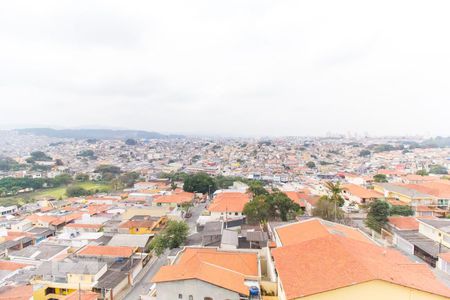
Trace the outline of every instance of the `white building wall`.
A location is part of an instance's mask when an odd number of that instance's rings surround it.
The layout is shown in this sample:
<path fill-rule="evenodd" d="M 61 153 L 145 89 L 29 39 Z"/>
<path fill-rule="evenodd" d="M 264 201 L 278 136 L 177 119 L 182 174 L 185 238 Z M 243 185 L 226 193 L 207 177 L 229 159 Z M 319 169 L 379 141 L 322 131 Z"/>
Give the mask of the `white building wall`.
<path fill-rule="evenodd" d="M 189 296 L 192 295 L 194 300 L 202 300 L 206 297 L 210 297 L 214 300 L 239 300 L 240 298 L 238 293 L 224 289 L 202 281 L 194 279 L 190 280 L 183 280 L 170 282 L 158 283 L 156 285 L 157 300 L 177 300 L 175 299 L 189 300 Z M 183 298 L 179 298 L 179 294 L 181 294 Z"/>
<path fill-rule="evenodd" d="M 437 268 L 450 275 L 450 263 L 447 262 L 441 258 L 439 258 L 437 264 Z"/>

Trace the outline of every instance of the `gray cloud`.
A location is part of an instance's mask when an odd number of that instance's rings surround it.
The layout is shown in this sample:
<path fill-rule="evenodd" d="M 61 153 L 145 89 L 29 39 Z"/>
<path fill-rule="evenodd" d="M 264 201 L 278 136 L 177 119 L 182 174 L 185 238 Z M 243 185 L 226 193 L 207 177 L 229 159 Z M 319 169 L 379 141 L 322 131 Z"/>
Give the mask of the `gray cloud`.
<path fill-rule="evenodd" d="M 0 4 L 0 127 L 24 126 L 29 124 L 66 127 L 92 125 L 200 134 L 245 135 L 315 135 L 330 132 L 368 132 L 372 134 L 450 134 L 440 120 L 448 118 L 450 92 L 448 88 L 450 63 L 450 40 L 446 39 L 450 22 L 446 14 L 450 4 L 445 0 L 429 2 L 400 0 L 370 2 L 353 0 L 283 1 L 169 1 L 135 1 L 126 3 L 118 1 L 5 1 Z"/>

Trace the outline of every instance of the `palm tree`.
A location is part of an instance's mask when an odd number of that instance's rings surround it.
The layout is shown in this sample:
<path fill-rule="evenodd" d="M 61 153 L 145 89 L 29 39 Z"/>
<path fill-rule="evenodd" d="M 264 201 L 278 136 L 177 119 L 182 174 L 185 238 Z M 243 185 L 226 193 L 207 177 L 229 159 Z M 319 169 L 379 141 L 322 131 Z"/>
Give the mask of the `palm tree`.
<path fill-rule="evenodd" d="M 341 194 L 342 192 L 342 188 L 339 182 L 334 183 L 330 181 L 325 182 L 325 186 L 328 191 L 328 199 L 332 202 L 336 203 L 338 206 L 342 206 L 344 203 L 345 202 L 344 199 Z"/>

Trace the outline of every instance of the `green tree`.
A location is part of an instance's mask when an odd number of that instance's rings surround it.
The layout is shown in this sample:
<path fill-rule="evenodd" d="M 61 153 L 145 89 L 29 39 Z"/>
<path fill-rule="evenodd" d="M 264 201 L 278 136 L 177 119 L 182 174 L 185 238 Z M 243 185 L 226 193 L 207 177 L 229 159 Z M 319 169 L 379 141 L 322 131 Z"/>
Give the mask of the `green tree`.
<path fill-rule="evenodd" d="M 0 156 L 0 171 L 9 171 L 15 169 L 19 167 L 19 165 L 14 159 L 7 157 Z"/>
<path fill-rule="evenodd" d="M 366 225 L 370 228 L 377 232 L 380 232 L 382 228 L 386 225 L 388 219 L 389 213 L 389 205 L 387 202 L 379 200 L 375 200 L 369 205 L 367 217 L 366 221 Z"/>
<path fill-rule="evenodd" d="M 126 145 L 132 146 L 137 145 L 137 141 L 134 139 L 127 139 L 125 142 Z"/>
<path fill-rule="evenodd" d="M 373 178 L 375 182 L 380 183 L 386 183 L 388 182 L 387 177 L 385 174 L 376 174 Z"/>
<path fill-rule="evenodd" d="M 328 198 L 330 202 L 335 203 L 338 205 L 336 206 L 342 207 L 345 202 L 344 198 L 342 196 L 342 188 L 339 182 L 334 183 L 330 181 L 329 181 L 325 183 L 325 187 L 327 190 L 328 194 Z"/>
<path fill-rule="evenodd" d="M 88 174 L 82 173 L 80 173 L 75 176 L 75 180 L 79 182 L 85 182 L 90 180 L 88 179 L 90 179 Z"/>
<path fill-rule="evenodd" d="M 193 192 L 202 193 L 204 194 L 209 192 L 213 193 L 217 189 L 216 184 L 213 178 L 209 175 L 205 173 L 201 172 L 191 175 L 189 175 L 184 179 L 184 183 L 183 187 L 184 191 L 189 192 Z"/>
<path fill-rule="evenodd" d="M 316 168 L 316 164 L 314 162 L 310 161 L 305 165 L 309 168 L 312 169 Z"/>
<path fill-rule="evenodd" d="M 149 249 L 154 251 L 159 257 L 166 249 L 170 249 L 177 248 L 182 246 L 187 238 L 189 231 L 189 226 L 185 222 L 181 221 L 169 221 L 166 228 L 158 235 L 151 241 Z"/>
<path fill-rule="evenodd" d="M 401 216 L 413 216 L 414 214 L 414 213 L 413 209 L 409 206 L 392 206 L 389 210 L 389 214 L 392 216 L 398 215 Z"/>
<path fill-rule="evenodd" d="M 282 192 L 276 192 L 267 196 L 267 201 L 269 205 L 270 210 L 269 211 L 272 215 L 276 214 L 280 217 L 282 221 L 287 221 L 294 218 L 298 214 L 300 210 L 300 206 L 296 203 L 291 200 L 287 195 Z"/>
<path fill-rule="evenodd" d="M 429 168 L 429 173 L 432 174 L 447 175 L 448 173 L 448 171 L 446 167 L 439 165 L 431 165 Z"/>
<path fill-rule="evenodd" d="M 420 169 L 422 170 L 418 170 L 416 173 L 416 175 L 424 176 L 428 176 L 430 174 L 424 169 Z"/>
<path fill-rule="evenodd" d="M 246 217 L 247 222 L 251 224 L 266 224 L 269 219 L 270 215 L 270 206 L 267 200 L 267 196 L 263 195 L 260 195 L 255 197 L 252 201 L 248 202 L 244 207 L 243 213 Z"/>
<path fill-rule="evenodd" d="M 334 202 L 331 202 L 328 196 L 322 196 L 317 203 L 313 211 L 313 216 L 321 218 L 325 220 L 331 221 L 335 221 L 335 222 L 343 219 L 344 217 L 344 213 L 341 208 L 337 206 Z"/>
<path fill-rule="evenodd" d="M 33 163 L 37 161 L 50 161 L 53 159 L 42 151 L 33 151 L 35 152 L 31 152 L 30 155 L 31 157 L 26 160 L 29 163 Z"/>
<path fill-rule="evenodd" d="M 370 151 L 365 149 L 366 150 L 361 150 L 359 154 L 360 157 L 367 157 L 371 155 L 371 152 Z"/>
<path fill-rule="evenodd" d="M 66 189 L 66 195 L 69 197 L 77 197 L 89 195 L 90 193 L 89 191 L 81 187 L 77 186 L 71 186 Z"/>
<path fill-rule="evenodd" d="M 60 175 L 54 177 L 53 182 L 54 186 L 57 186 L 66 185 L 70 184 L 73 180 L 71 176 L 67 174 L 64 174 Z"/>
<path fill-rule="evenodd" d="M 269 193 L 264 187 L 261 181 L 252 181 L 249 185 L 248 192 L 253 194 L 255 196 L 266 195 L 270 194 Z"/>
<path fill-rule="evenodd" d="M 100 165 L 93 171 L 96 173 L 100 173 L 104 181 L 111 181 L 119 176 L 122 172 L 120 168 L 116 166 L 110 165 Z"/>

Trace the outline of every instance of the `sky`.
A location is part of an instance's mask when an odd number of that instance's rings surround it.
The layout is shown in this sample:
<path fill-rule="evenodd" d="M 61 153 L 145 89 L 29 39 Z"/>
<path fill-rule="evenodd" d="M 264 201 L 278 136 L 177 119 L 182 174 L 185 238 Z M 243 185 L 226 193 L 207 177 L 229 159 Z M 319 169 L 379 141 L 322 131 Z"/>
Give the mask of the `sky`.
<path fill-rule="evenodd" d="M 23 127 L 86 128 L 126 128 L 172 133 L 231 136 L 309 136 L 352 132 L 373 135 L 450 135 L 450 17 L 450 1 L 380 0 L 376 1 L 356 0 L 290 0 L 276 1 L 254 0 L 106 1 L 87 0 L 63 1 L 18 1 L 0 1 L 0 128 L 7 129 Z"/>

